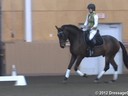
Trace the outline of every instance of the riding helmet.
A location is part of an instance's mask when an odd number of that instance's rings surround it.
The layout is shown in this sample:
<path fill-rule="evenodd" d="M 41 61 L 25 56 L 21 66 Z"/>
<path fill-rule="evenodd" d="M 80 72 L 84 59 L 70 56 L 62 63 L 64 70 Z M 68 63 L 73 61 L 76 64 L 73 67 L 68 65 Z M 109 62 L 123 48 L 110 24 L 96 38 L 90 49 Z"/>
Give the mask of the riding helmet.
<path fill-rule="evenodd" d="M 96 4 L 91 4 L 93 3 L 89 4 L 87 7 L 88 9 L 92 9 L 94 12 L 96 8 L 95 5 Z"/>

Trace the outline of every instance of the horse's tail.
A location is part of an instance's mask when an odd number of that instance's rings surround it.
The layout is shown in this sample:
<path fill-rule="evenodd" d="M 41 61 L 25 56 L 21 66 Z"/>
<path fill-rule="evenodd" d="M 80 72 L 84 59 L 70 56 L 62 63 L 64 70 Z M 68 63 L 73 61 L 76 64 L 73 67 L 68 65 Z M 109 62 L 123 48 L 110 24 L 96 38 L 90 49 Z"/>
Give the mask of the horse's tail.
<path fill-rule="evenodd" d="M 124 45 L 119 41 L 120 45 L 122 49 L 123 55 L 123 61 L 127 69 L 128 69 L 128 57 L 126 49 Z"/>

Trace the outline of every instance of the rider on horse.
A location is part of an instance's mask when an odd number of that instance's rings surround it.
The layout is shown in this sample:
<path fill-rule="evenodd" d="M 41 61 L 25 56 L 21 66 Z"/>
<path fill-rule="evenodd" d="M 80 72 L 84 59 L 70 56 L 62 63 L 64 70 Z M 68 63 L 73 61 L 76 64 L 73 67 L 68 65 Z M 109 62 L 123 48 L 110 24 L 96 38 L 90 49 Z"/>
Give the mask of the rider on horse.
<path fill-rule="evenodd" d="M 95 36 L 97 32 L 98 20 L 98 16 L 95 12 L 96 7 L 95 6 L 94 4 L 89 4 L 87 7 L 89 12 L 88 16 L 87 14 L 86 20 L 82 29 L 83 31 L 88 32 L 89 30 L 89 38 L 88 36 L 89 41 L 90 53 L 89 51 L 90 55 L 90 57 L 93 53 L 93 49 L 96 43 L 96 40 L 94 40 L 94 36 Z"/>

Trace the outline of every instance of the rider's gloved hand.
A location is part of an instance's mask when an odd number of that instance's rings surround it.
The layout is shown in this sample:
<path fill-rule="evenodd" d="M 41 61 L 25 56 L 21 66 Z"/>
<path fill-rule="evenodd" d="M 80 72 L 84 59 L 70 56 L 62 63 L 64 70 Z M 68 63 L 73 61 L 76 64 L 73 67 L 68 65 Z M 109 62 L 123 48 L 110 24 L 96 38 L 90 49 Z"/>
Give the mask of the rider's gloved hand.
<path fill-rule="evenodd" d="M 86 32 L 87 28 L 86 26 L 82 26 L 81 28 L 84 32 L 85 30 Z"/>

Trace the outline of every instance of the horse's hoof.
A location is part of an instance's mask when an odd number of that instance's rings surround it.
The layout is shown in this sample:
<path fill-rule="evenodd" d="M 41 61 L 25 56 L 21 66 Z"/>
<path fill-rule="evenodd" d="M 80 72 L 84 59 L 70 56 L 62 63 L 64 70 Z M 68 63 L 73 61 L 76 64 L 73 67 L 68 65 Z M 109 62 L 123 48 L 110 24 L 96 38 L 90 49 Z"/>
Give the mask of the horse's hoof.
<path fill-rule="evenodd" d="M 83 77 L 87 78 L 89 76 L 86 74 L 84 74 Z"/>
<path fill-rule="evenodd" d="M 104 82 L 106 83 L 110 84 L 108 83 L 113 83 L 117 81 L 115 80 L 112 80 Z"/>
<path fill-rule="evenodd" d="M 116 80 L 111 80 L 107 83 L 112 83 L 116 82 Z"/>
<path fill-rule="evenodd" d="M 116 80 L 111 80 L 111 82 L 116 82 Z"/>
<path fill-rule="evenodd" d="M 65 80 L 63 80 L 62 83 L 65 84 L 68 82 Z"/>
<path fill-rule="evenodd" d="M 99 83 L 99 79 L 96 78 L 94 81 L 94 83 Z"/>
<path fill-rule="evenodd" d="M 67 83 L 67 79 L 69 79 L 65 77 L 63 81 L 61 82 L 65 84 Z"/>

